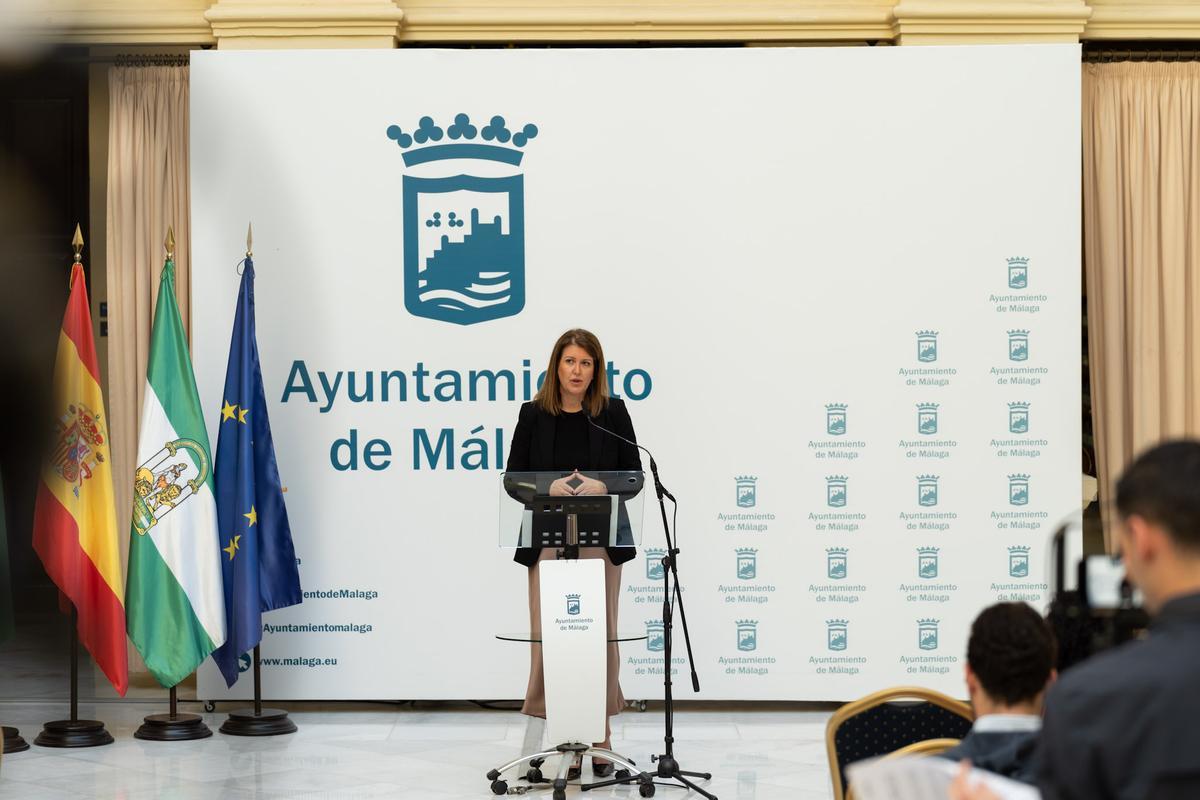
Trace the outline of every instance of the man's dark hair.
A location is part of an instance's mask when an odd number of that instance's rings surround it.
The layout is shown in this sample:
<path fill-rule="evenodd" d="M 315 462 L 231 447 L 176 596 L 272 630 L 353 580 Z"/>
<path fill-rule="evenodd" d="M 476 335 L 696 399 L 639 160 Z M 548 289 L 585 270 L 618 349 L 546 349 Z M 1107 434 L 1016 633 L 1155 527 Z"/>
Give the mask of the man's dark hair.
<path fill-rule="evenodd" d="M 1124 472 L 1116 485 L 1116 499 L 1118 511 L 1123 519 L 1136 515 L 1164 528 L 1176 544 L 1189 550 L 1200 551 L 1200 442 L 1193 440 L 1179 440 L 1161 444 L 1143 453 Z"/>
<path fill-rule="evenodd" d="M 1029 605 L 1019 602 L 1008 602 L 993 605 L 983 610 L 972 623 L 967 654 L 968 664 L 979 680 L 984 691 L 995 701 L 1010 705 L 1032 700 L 1045 689 L 1056 660 L 1056 640 L 1047 622 Z"/>

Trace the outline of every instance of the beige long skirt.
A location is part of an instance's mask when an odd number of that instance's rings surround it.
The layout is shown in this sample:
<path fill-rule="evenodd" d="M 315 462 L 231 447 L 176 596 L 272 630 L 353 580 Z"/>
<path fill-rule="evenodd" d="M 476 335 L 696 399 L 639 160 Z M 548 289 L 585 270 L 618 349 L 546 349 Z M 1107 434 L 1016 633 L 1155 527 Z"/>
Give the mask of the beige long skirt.
<path fill-rule="evenodd" d="M 584 547 L 580 549 L 580 559 L 603 558 L 605 569 L 607 632 L 609 640 L 616 638 L 618 607 L 621 583 L 621 565 L 612 565 L 603 547 Z M 541 643 L 532 643 L 529 680 L 525 700 L 522 709 L 523 714 L 544 718 L 546 714 L 544 676 Z M 610 641 L 607 647 L 606 709 L 609 716 L 620 713 L 625 701 L 619 685 L 620 654 L 617 642 Z M 539 578 L 540 574 L 539 565 L 542 560 L 556 559 L 556 548 L 542 548 L 538 561 L 528 572 L 528 585 L 530 620 L 530 629 L 534 638 L 540 638 L 541 627 Z"/>

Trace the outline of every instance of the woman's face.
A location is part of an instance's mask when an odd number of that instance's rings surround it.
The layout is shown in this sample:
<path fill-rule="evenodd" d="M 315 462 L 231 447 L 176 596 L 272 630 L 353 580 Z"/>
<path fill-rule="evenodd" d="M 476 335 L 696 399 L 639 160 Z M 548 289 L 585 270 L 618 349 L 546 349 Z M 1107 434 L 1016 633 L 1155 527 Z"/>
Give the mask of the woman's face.
<path fill-rule="evenodd" d="M 558 376 L 562 400 L 571 399 L 581 401 L 592 381 L 595 367 L 593 359 L 584 348 L 571 344 L 563 349 L 558 366 Z"/>

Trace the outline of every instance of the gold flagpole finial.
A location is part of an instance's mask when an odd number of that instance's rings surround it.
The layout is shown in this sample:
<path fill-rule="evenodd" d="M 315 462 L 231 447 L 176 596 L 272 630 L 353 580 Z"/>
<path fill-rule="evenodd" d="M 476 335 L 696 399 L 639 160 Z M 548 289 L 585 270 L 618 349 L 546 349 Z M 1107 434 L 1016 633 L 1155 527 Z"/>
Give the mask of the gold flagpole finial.
<path fill-rule="evenodd" d="M 167 260 L 174 260 L 175 246 L 175 240 L 173 232 L 173 226 L 169 226 L 167 237 L 164 243 L 167 253 Z"/>
<path fill-rule="evenodd" d="M 81 233 L 80 224 L 79 226 L 78 222 L 71 242 L 74 249 L 74 263 L 81 263 L 81 253 L 84 246 L 84 240 Z"/>
<path fill-rule="evenodd" d="M 248 223 L 246 243 L 246 257 L 250 259 L 253 255 L 252 246 L 252 223 Z"/>

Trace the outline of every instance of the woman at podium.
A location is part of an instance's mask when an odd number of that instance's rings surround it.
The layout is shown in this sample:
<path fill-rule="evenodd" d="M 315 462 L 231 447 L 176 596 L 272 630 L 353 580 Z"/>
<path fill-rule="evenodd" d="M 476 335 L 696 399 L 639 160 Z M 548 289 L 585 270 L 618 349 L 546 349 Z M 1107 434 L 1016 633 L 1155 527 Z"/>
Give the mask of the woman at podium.
<path fill-rule="evenodd" d="M 624 401 L 609 396 L 602 346 L 594 334 L 579 328 L 563 333 L 554 344 L 543 384 L 533 400 L 522 405 L 509 450 L 507 472 L 554 471 L 565 475 L 550 484 L 550 495 L 596 495 L 610 493 L 603 481 L 575 473 L 642 469 L 638 448 L 600 429 L 604 428 L 633 442 L 637 439 Z M 579 558 L 604 559 L 608 639 L 616 637 L 621 564 L 634 558 L 634 547 L 581 547 Z M 556 558 L 555 548 L 518 548 L 514 560 L 528 567 L 530 622 L 535 639 L 540 633 L 539 561 Z M 532 644 L 530 674 L 522 713 L 545 718 L 546 710 L 541 644 Z M 609 642 L 607 652 L 606 708 L 608 717 L 620 713 L 625 701 L 618 682 L 620 661 L 617 643 Z M 609 776 L 614 768 L 610 762 L 593 760 L 592 769 L 597 777 Z M 611 732 L 606 720 L 605 741 L 592 744 L 610 750 Z"/>

